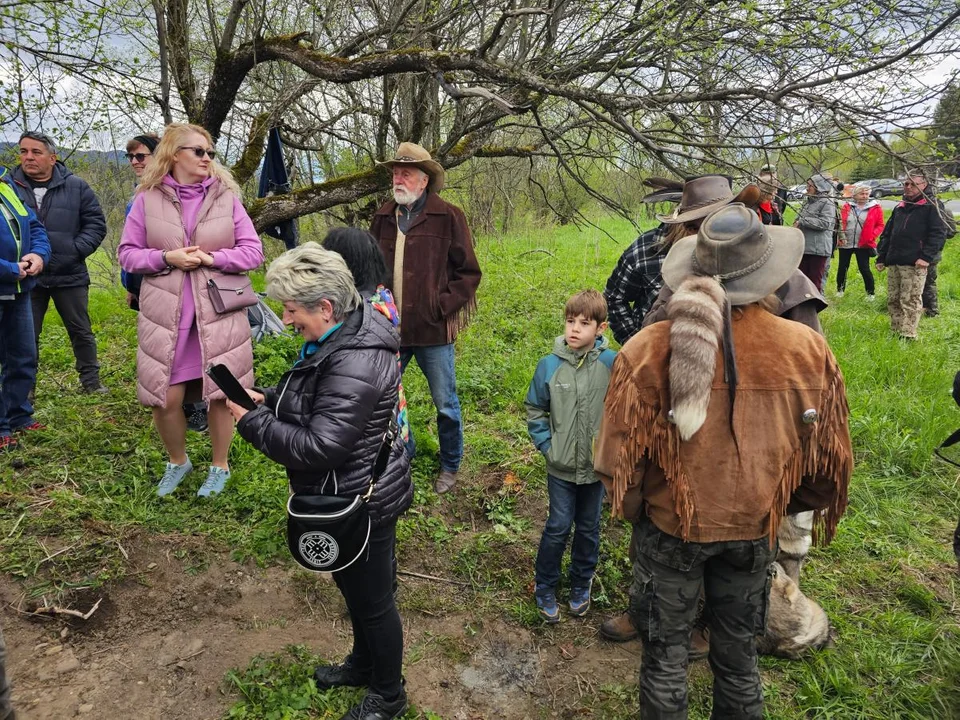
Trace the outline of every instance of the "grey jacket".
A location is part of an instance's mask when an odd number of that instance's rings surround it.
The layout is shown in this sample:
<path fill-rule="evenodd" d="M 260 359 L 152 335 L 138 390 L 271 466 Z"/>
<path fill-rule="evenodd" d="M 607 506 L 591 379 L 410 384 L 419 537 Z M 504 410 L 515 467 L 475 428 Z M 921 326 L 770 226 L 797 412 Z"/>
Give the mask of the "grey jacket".
<path fill-rule="evenodd" d="M 817 188 L 817 195 L 807 197 L 798 219 L 798 226 L 803 233 L 805 242 L 804 254 L 825 257 L 830 256 L 834 248 L 834 231 L 837 221 L 837 205 L 832 196 L 834 189 L 833 182 L 821 174 L 817 174 L 810 178 Z"/>

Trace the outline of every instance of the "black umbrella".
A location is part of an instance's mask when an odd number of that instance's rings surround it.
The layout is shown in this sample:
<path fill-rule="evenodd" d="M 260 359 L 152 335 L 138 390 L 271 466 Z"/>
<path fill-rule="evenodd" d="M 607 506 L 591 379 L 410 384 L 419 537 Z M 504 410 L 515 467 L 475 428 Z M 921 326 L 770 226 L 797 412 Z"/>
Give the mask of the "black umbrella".
<path fill-rule="evenodd" d="M 258 197 L 262 198 L 278 194 L 283 194 L 291 192 L 291 186 L 286 168 L 281 140 L 278 128 L 274 127 L 269 131 L 266 150 L 259 182 Z M 297 221 L 294 219 L 281 222 L 263 229 L 265 233 L 283 241 L 288 250 L 297 246 L 299 237 Z"/>

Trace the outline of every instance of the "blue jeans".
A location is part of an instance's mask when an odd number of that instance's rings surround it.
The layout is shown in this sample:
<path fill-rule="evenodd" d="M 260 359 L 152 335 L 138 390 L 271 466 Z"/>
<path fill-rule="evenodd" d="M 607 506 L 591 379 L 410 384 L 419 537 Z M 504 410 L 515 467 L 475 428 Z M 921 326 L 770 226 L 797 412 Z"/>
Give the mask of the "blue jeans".
<path fill-rule="evenodd" d="M 411 358 L 415 358 L 428 383 L 433 402 L 437 410 L 437 422 L 441 470 L 454 472 L 458 471 L 463 456 L 463 435 L 461 411 L 456 389 L 456 382 L 454 360 L 454 344 L 445 345 L 401 348 L 400 352 L 401 370 L 405 370 Z M 407 450 L 411 458 L 415 453 L 415 444 L 412 429 Z"/>
<path fill-rule="evenodd" d="M 32 423 L 33 408 L 28 398 L 29 393 L 35 384 L 38 358 L 35 340 L 31 302 L 29 293 L 20 293 L 12 300 L 0 300 L 0 436 L 8 436 L 12 432 Z"/>
<path fill-rule="evenodd" d="M 541 539 L 535 566 L 536 591 L 538 595 L 544 592 L 554 592 L 560 579 L 562 559 L 571 527 L 575 524 L 569 571 L 569 584 L 571 589 L 584 589 L 590 586 L 598 560 L 600 539 L 600 519 L 604 488 L 602 483 L 577 484 L 559 479 L 548 474 L 549 514 Z"/>

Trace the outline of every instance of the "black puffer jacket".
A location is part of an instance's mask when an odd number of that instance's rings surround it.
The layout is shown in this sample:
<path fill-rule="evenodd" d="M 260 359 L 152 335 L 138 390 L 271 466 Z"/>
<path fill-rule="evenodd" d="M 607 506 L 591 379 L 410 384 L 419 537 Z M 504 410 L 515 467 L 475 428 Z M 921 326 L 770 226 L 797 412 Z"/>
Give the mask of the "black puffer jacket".
<path fill-rule="evenodd" d="M 41 206 L 38 211 L 33 190 L 21 167 L 15 168 L 11 174 L 16 191 L 22 202 L 35 212 L 47 231 L 51 249 L 51 258 L 38 278 L 38 284 L 44 287 L 73 287 L 89 285 L 90 279 L 85 260 L 95 252 L 105 237 L 107 229 L 105 217 L 95 193 L 85 181 L 75 175 L 61 163 L 57 162 Z"/>
<path fill-rule="evenodd" d="M 276 387 L 266 391 L 264 405 L 246 414 L 237 426 L 240 435 L 268 457 L 285 466 L 294 491 L 353 496 L 366 493 L 379 449 L 396 405 L 399 371 L 396 356 L 400 338 L 388 319 L 364 302 L 320 348 L 285 374 Z M 398 436 L 393 445 L 387 467 L 377 483 L 368 506 L 374 526 L 399 517 L 410 505 L 413 493 L 408 456 Z"/>
<path fill-rule="evenodd" d="M 939 262 L 947 235 L 947 226 L 943 219 L 941 208 L 936 198 L 925 193 L 922 198 L 912 202 L 904 200 L 895 207 L 880 237 L 876 262 L 887 266 L 913 266 L 919 258 L 929 263 Z"/>

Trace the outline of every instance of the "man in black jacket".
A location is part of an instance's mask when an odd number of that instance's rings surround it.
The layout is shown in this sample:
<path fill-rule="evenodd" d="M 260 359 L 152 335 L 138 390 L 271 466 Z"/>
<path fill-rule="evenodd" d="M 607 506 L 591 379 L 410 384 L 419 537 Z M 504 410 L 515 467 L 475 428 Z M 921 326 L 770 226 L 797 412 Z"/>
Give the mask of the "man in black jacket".
<path fill-rule="evenodd" d="M 946 239 L 947 228 L 941 216 L 939 203 L 928 189 L 928 181 L 922 170 L 909 171 L 904 182 L 903 199 L 894 210 L 880 237 L 876 266 L 878 273 L 888 269 L 888 307 L 892 329 L 903 339 L 916 339 L 919 321 L 922 311 L 922 294 L 929 266 L 938 262 Z"/>
<path fill-rule="evenodd" d="M 87 257 L 94 253 L 106 236 L 106 220 L 94 192 L 86 182 L 71 173 L 57 158 L 55 143 L 43 133 L 25 132 L 20 139 L 20 166 L 11 172 L 15 188 L 20 199 L 35 212 L 47 230 L 51 248 L 51 257 L 31 295 L 35 335 L 38 345 L 46 311 L 51 298 L 62 319 L 70 338 L 83 391 L 101 393 L 108 392 L 100 380 L 96 343 L 88 312 L 88 294 L 90 279 L 85 262 Z"/>

